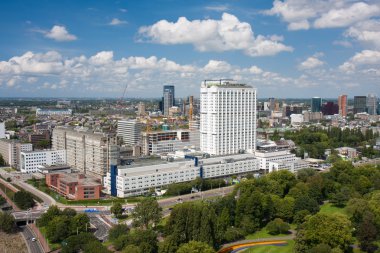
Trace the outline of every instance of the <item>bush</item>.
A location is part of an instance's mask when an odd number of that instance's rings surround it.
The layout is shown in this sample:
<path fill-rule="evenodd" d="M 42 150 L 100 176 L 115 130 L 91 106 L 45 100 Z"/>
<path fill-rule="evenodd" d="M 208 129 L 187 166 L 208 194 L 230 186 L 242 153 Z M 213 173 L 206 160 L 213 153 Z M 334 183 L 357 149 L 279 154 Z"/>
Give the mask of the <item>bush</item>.
<path fill-rule="evenodd" d="M 273 235 L 284 234 L 288 232 L 290 228 L 289 224 L 285 222 L 281 219 L 279 218 L 277 218 L 270 222 L 269 222 L 266 228 L 269 234 Z"/>
<path fill-rule="evenodd" d="M 14 196 L 14 201 L 17 206 L 22 209 L 25 210 L 29 208 L 32 208 L 35 204 L 32 194 L 26 191 L 22 190 L 17 192 L 16 192 Z"/>

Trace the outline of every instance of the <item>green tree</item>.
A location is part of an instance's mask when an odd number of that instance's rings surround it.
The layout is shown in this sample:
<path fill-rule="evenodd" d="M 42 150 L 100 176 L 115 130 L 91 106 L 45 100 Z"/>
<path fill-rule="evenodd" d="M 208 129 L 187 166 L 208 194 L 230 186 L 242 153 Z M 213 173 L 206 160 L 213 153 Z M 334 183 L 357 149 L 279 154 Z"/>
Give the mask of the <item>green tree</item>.
<path fill-rule="evenodd" d="M 207 244 L 207 243 L 195 241 L 189 241 L 191 242 L 181 245 L 180 247 L 177 251 L 176 253 L 215 253 L 214 249 Z"/>
<path fill-rule="evenodd" d="M 281 219 L 279 218 L 277 218 L 267 224 L 266 228 L 269 234 L 276 235 L 280 234 L 284 234 L 288 233 L 288 232 L 290 228 L 289 224 L 285 222 Z"/>
<path fill-rule="evenodd" d="M 62 213 L 61 212 L 57 206 L 53 205 L 54 206 L 50 206 L 46 212 L 41 215 L 40 219 L 38 219 L 37 224 L 38 226 L 43 227 L 48 225 L 51 220 L 57 216 L 58 216 Z"/>
<path fill-rule="evenodd" d="M 75 210 L 71 208 L 66 208 L 59 214 L 64 215 L 69 217 L 73 217 L 77 214 L 76 210 Z"/>
<path fill-rule="evenodd" d="M 156 200 L 152 198 L 146 198 L 137 204 L 132 214 L 133 221 L 135 226 L 140 227 L 146 229 L 152 226 L 154 227 L 160 220 L 162 216 L 162 212 L 161 214 L 162 209 Z"/>
<path fill-rule="evenodd" d="M 71 235 L 70 226 L 70 218 L 66 216 L 58 216 L 54 218 L 53 218 L 46 227 L 46 233 L 47 237 L 51 242 L 55 243 L 63 241 L 65 239 Z"/>
<path fill-rule="evenodd" d="M 11 214 L 7 213 L 0 212 L 0 231 L 2 231 L 6 233 L 10 233 L 14 231 L 15 225 L 15 220 L 13 216 Z"/>
<path fill-rule="evenodd" d="M 118 224 L 114 226 L 109 230 L 109 234 L 108 239 L 111 241 L 113 241 L 120 237 L 122 235 L 126 235 L 129 231 L 129 229 L 127 225 L 123 224 Z"/>
<path fill-rule="evenodd" d="M 79 213 L 81 214 L 76 214 L 75 216 L 70 218 L 71 234 L 74 234 L 83 232 L 87 232 L 88 228 L 90 227 L 89 223 L 90 221 L 89 217 L 85 214 L 83 213 Z"/>
<path fill-rule="evenodd" d="M 76 253 L 80 252 L 87 253 L 109 253 L 109 252 L 97 239 L 93 234 L 89 233 L 82 233 L 82 234 L 70 236 L 63 241 L 62 244 L 62 249 L 61 253 Z"/>
<path fill-rule="evenodd" d="M 123 250 L 122 253 L 142 253 L 141 248 L 137 246 L 132 244 L 131 245 L 127 245 Z"/>
<path fill-rule="evenodd" d="M 230 242 L 237 241 L 243 239 L 244 239 L 244 232 L 239 229 L 234 227 L 230 227 L 225 231 L 223 241 L 226 242 Z"/>
<path fill-rule="evenodd" d="M 35 202 L 32 195 L 29 192 L 23 190 L 16 192 L 14 195 L 14 201 L 16 205 L 20 208 L 24 210 L 30 208 L 32 208 L 35 204 Z"/>
<path fill-rule="evenodd" d="M 363 251 L 371 253 L 376 251 L 377 247 L 374 243 L 376 241 L 377 237 L 377 231 L 378 231 L 375 225 L 375 219 L 373 213 L 366 211 L 363 216 L 362 222 L 359 225 L 357 232 L 357 237 L 360 243 L 360 247 Z"/>
<path fill-rule="evenodd" d="M 6 199 L 2 196 L 0 194 L 0 205 L 2 205 L 6 203 Z"/>
<path fill-rule="evenodd" d="M 117 202 L 113 204 L 110 209 L 111 213 L 115 215 L 116 218 L 117 216 L 117 218 L 121 216 L 123 213 L 123 208 L 121 203 L 119 202 Z"/>
<path fill-rule="evenodd" d="M 300 198 L 295 199 L 294 208 L 294 212 L 296 213 L 302 210 L 306 210 L 313 214 L 317 213 L 319 210 L 319 206 L 317 201 L 309 196 L 310 195 L 305 194 L 305 195 L 298 197 Z"/>
<path fill-rule="evenodd" d="M 0 166 L 5 166 L 6 164 L 4 159 L 1 153 L 0 156 Z"/>
<path fill-rule="evenodd" d="M 325 244 L 333 248 L 337 247 L 345 251 L 349 249 L 351 243 L 353 243 L 351 222 L 349 221 L 347 217 L 341 214 L 323 214 L 319 213 L 309 217 L 300 227 L 297 233 L 295 248 L 296 252 L 307 252 L 315 246 L 319 244 Z"/>
<path fill-rule="evenodd" d="M 274 199 L 275 214 L 274 216 L 278 218 L 280 218 L 288 222 L 291 222 L 293 219 L 294 213 L 294 209 L 295 199 L 292 197 L 287 196 L 283 199 L 276 197 Z"/>

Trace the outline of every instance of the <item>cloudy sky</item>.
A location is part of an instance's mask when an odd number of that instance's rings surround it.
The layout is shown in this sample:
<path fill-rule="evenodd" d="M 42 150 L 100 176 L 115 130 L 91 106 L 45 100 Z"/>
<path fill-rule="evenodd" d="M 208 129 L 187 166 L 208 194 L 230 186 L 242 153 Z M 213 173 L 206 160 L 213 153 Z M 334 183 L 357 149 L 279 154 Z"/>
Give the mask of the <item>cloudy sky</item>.
<path fill-rule="evenodd" d="M 127 83 L 127 97 L 159 97 L 165 84 L 175 85 L 177 96 L 199 95 L 200 82 L 205 79 L 232 78 L 257 87 L 259 97 L 305 97 L 318 96 L 332 98 L 344 93 L 350 96 L 371 93 L 380 93 L 380 0 L 357 1 L 353 0 L 244 0 L 223 1 L 190 0 L 143 0 L 135 1 L 111 0 L 93 1 L 5 0 L 0 2 L 0 97 L 120 97 Z"/>

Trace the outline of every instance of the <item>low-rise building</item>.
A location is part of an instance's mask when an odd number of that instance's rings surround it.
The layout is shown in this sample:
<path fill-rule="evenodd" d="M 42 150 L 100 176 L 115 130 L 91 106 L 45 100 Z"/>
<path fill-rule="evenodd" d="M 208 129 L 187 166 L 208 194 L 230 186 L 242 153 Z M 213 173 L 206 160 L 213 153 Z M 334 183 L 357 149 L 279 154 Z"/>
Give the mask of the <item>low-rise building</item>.
<path fill-rule="evenodd" d="M 36 111 L 36 116 L 68 116 L 72 115 L 72 110 L 70 109 L 43 109 L 37 108 Z"/>
<path fill-rule="evenodd" d="M 75 174 L 60 173 L 56 174 L 47 174 L 45 178 L 46 184 L 49 188 L 55 191 L 63 196 L 68 199 L 76 200 L 80 200 L 99 199 L 100 197 L 102 187 L 101 183 L 92 178 L 87 177 L 83 174 Z"/>
<path fill-rule="evenodd" d="M 66 156 L 66 150 L 43 150 L 41 151 L 35 151 L 21 152 L 20 163 L 20 171 L 24 173 L 31 173 L 38 172 L 40 166 L 43 165 L 61 165 L 66 164 L 67 161 Z"/>
<path fill-rule="evenodd" d="M 182 149 L 183 147 L 191 145 L 190 140 L 190 130 L 169 130 L 165 131 L 143 132 L 142 134 L 143 154 L 145 155 L 160 154 L 173 152 L 177 150 Z"/>
<path fill-rule="evenodd" d="M 337 151 L 339 155 L 345 158 L 349 159 L 353 159 L 358 157 L 357 150 L 355 148 L 347 147 L 339 147 L 341 148 L 336 148 L 335 151 Z"/>

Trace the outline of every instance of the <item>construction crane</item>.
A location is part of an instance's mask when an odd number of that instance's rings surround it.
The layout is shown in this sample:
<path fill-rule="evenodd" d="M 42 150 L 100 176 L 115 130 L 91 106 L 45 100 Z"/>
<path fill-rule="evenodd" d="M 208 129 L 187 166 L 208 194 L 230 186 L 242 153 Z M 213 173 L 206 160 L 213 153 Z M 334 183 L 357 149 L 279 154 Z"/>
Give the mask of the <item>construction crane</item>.
<path fill-rule="evenodd" d="M 128 86 L 128 83 L 126 83 L 124 90 L 122 95 L 117 102 L 117 106 L 119 109 L 122 105 L 122 103 L 125 97 Z"/>
<path fill-rule="evenodd" d="M 189 121 L 192 121 L 193 117 L 193 96 L 190 96 L 189 99 L 189 113 L 188 111 L 189 117 Z"/>

